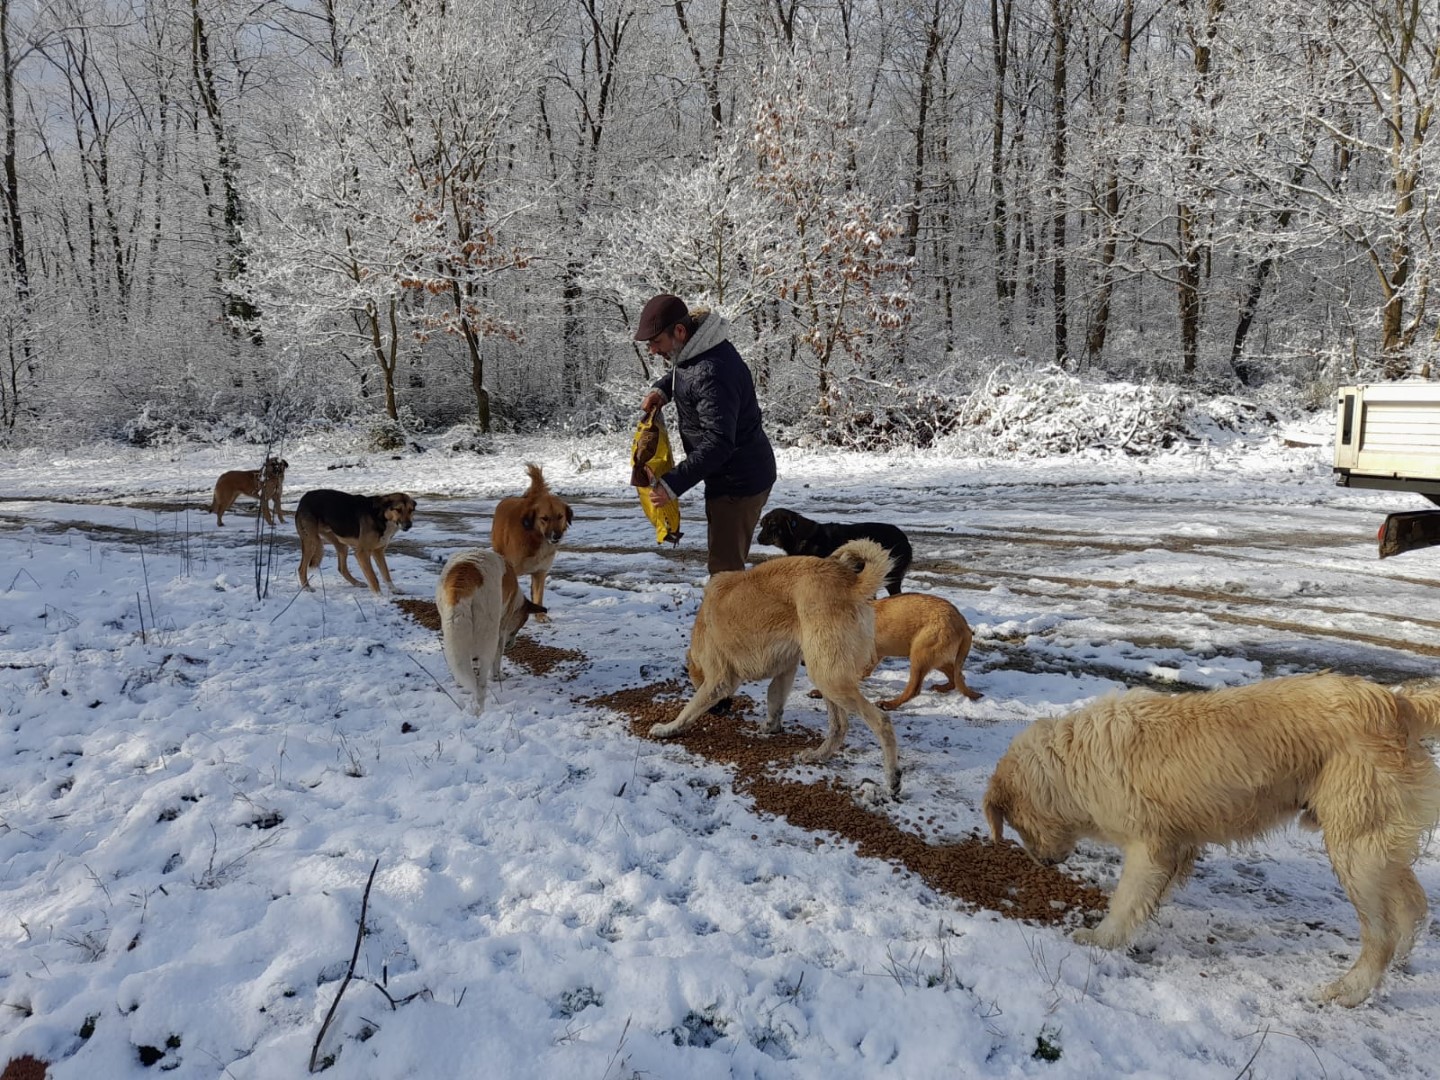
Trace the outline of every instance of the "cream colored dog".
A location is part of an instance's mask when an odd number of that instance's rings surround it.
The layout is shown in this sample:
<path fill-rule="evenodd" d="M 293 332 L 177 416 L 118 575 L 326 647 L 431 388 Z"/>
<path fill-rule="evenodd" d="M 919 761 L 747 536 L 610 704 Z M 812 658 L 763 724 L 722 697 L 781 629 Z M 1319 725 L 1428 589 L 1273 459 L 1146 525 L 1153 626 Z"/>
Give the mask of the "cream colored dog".
<path fill-rule="evenodd" d="M 482 712 L 490 679 L 499 677 L 502 655 L 529 616 L 541 610 L 522 595 L 515 573 L 497 552 L 478 548 L 459 551 L 448 558 L 437 583 L 436 602 L 440 614 L 445 658 L 456 681 L 473 695 L 473 712 L 478 715 Z"/>
<path fill-rule="evenodd" d="M 747 570 L 716 573 L 707 584 L 694 626 L 687 661 L 696 692 L 673 722 L 652 726 L 650 735 L 664 738 L 681 732 L 744 682 L 768 678 L 766 733 L 776 732 L 801 659 L 810 678 L 826 700 L 829 722 L 827 736 L 819 747 L 801 755 L 801 761 L 822 762 L 832 756 L 846 737 L 849 713 L 859 713 L 881 743 L 887 787 L 892 795 L 899 794 L 900 778 L 893 727 L 884 712 L 862 696 L 858 684 L 873 662 L 875 611 L 869 602 L 890 569 L 890 555 L 872 539 L 849 541 L 828 557 L 794 556 L 772 559 Z"/>
<path fill-rule="evenodd" d="M 1036 861 L 1052 864 L 1068 857 L 1081 837 L 1120 846 L 1124 865 L 1105 917 L 1096 927 L 1075 932 L 1077 942 L 1111 948 L 1122 946 L 1157 907 L 1172 884 L 1185 880 L 1203 846 L 1248 840 L 1294 820 L 1320 829 L 1333 867 L 1359 915 L 1362 948 L 1357 961 L 1343 976 L 1318 990 L 1317 999 L 1353 1007 L 1368 998 L 1389 965 L 1408 955 L 1427 912 L 1427 900 L 1410 865 L 1417 857 L 1421 836 L 1440 819 L 1440 772 L 1419 738 L 1440 733 L 1440 689 L 1397 694 L 1360 678 L 1321 673 L 1276 679 L 1240 688 L 1175 695 L 1136 690 L 1109 696 L 1065 717 L 1038 720 L 1017 735 L 995 769 L 984 798 L 984 811 L 997 843 L 1008 821 Z"/>

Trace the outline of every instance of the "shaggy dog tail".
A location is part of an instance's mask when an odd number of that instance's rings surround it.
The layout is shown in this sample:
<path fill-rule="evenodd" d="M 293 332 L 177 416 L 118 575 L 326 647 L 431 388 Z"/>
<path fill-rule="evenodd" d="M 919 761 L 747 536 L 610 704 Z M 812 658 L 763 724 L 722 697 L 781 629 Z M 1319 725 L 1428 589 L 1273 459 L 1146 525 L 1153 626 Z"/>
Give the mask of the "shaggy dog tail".
<path fill-rule="evenodd" d="M 526 471 L 531 483 L 524 496 L 531 498 L 551 493 L 547 482 L 543 476 L 542 468 L 532 463 L 527 463 Z"/>
<path fill-rule="evenodd" d="M 858 598 L 870 600 L 881 587 L 890 571 L 892 561 L 889 552 L 873 539 L 856 539 L 845 543 L 829 556 L 829 560 L 839 562 L 849 568 L 857 575 L 853 594 Z"/>
<path fill-rule="evenodd" d="M 1400 690 L 1395 695 L 1400 716 L 1417 738 L 1440 736 L 1440 684 L 1431 684 Z"/>

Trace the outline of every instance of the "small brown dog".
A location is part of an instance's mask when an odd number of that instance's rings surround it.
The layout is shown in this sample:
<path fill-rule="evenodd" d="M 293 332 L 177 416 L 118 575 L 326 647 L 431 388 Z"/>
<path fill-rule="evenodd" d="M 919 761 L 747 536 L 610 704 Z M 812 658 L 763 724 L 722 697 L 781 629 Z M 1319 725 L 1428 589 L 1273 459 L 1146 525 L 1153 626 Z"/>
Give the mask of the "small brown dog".
<path fill-rule="evenodd" d="M 223 525 L 223 515 L 241 494 L 259 500 L 259 510 L 267 524 L 283 523 L 284 519 L 281 503 L 283 480 L 289 464 L 284 458 L 267 457 L 262 468 L 253 470 L 234 470 L 223 473 L 216 482 L 210 511 L 217 515 L 217 526 Z"/>
<path fill-rule="evenodd" d="M 941 597 L 916 593 L 903 593 L 875 600 L 874 604 L 876 617 L 876 662 L 885 657 L 907 656 L 910 661 L 909 681 L 899 697 L 878 702 L 882 709 L 894 710 L 918 695 L 926 674 L 937 669 L 948 679 L 932 689 L 944 694 L 957 688 L 970 700 L 979 700 L 984 695 L 969 688 L 960 670 L 972 645 L 972 633 L 964 617 L 954 605 Z"/>
<path fill-rule="evenodd" d="M 492 525 L 491 547 L 500 553 L 517 576 L 527 574 L 531 575 L 531 602 L 543 611 L 544 585 L 560 543 L 573 519 L 573 513 L 568 504 L 551 492 L 538 465 L 526 464 L 530 485 L 524 495 L 505 497 L 497 504 Z M 548 622 L 548 614 L 536 614 L 537 621 Z"/>
<path fill-rule="evenodd" d="M 874 609 L 869 602 L 891 568 L 889 553 L 871 539 L 850 540 L 828 557 L 800 556 L 778 557 L 746 570 L 715 573 L 707 584 L 693 629 L 687 662 L 695 693 L 673 722 L 652 726 L 649 733 L 657 739 L 679 734 L 744 682 L 768 678 L 766 734 L 777 732 L 799 663 L 804 660 L 809 677 L 826 699 L 829 727 L 822 745 L 799 755 L 803 762 L 823 762 L 832 756 L 846 738 L 849 714 L 859 714 L 881 745 L 886 785 L 892 796 L 899 796 L 900 780 L 894 731 L 888 716 L 860 694 L 859 681 L 874 659 Z"/>
<path fill-rule="evenodd" d="M 478 548 L 459 551 L 449 557 L 437 582 L 436 601 L 441 620 L 444 654 L 456 681 L 473 695 L 472 710 L 478 716 L 483 710 L 489 682 L 499 676 L 502 656 L 530 615 L 543 613 L 522 595 L 515 574 L 497 552 Z"/>
<path fill-rule="evenodd" d="M 352 547 L 371 591 L 378 594 L 380 589 L 371 561 L 372 557 L 392 594 L 401 592 L 393 584 L 384 553 L 385 548 L 397 531 L 411 529 L 416 500 L 404 492 L 375 496 L 362 496 L 329 489 L 317 489 L 305 493 L 297 506 L 294 519 L 301 546 L 299 575 L 302 588 L 309 590 L 308 571 L 319 566 L 323 555 L 323 541 L 334 544 L 342 577 L 353 586 L 363 584 L 353 577 L 348 568 L 347 551 Z"/>

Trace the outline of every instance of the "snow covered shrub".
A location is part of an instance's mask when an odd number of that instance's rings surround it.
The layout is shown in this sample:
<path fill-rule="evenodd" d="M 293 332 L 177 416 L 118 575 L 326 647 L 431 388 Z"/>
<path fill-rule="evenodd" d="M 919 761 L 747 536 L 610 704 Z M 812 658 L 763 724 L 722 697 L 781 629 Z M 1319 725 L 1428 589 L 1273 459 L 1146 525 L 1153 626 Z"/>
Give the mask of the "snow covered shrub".
<path fill-rule="evenodd" d="M 1033 370 L 998 368 L 958 406 L 959 419 L 954 436 L 964 450 L 980 454 L 1044 456 L 1092 450 L 1119 450 L 1136 456 L 1167 448 L 1194 437 L 1186 417 L 1193 403 L 1188 395 L 1172 387 L 1116 383 L 1090 383 L 1054 368 Z"/>
<path fill-rule="evenodd" d="M 465 422 L 452 427 L 439 436 L 440 447 L 453 453 L 473 453 L 483 455 L 495 454 L 496 450 L 492 436 L 481 431 L 475 422 Z"/>
<path fill-rule="evenodd" d="M 960 403 L 954 394 L 941 392 L 930 385 L 904 386 L 848 379 L 832 397 L 832 410 L 828 416 L 810 412 L 789 424 L 774 424 L 782 442 L 792 442 L 798 445 L 829 445 L 864 451 L 882 451 L 900 448 L 926 448 L 954 430 L 961 422 Z M 767 402 L 767 420 L 772 414 Z"/>
<path fill-rule="evenodd" d="M 370 422 L 366 435 L 368 448 L 374 452 L 401 450 L 411 445 L 410 432 L 424 432 L 425 423 L 407 408 L 401 408 L 398 420 L 383 416 L 375 418 Z"/>
<path fill-rule="evenodd" d="M 122 432 L 126 441 L 136 447 L 147 448 L 177 443 L 183 440 L 191 430 L 192 416 L 168 403 L 150 401 L 145 403 L 138 414 L 125 422 Z"/>
<path fill-rule="evenodd" d="M 390 451 L 402 449 L 406 446 L 405 432 L 398 423 L 385 417 L 371 424 L 368 431 L 366 440 L 368 448 L 373 451 Z"/>

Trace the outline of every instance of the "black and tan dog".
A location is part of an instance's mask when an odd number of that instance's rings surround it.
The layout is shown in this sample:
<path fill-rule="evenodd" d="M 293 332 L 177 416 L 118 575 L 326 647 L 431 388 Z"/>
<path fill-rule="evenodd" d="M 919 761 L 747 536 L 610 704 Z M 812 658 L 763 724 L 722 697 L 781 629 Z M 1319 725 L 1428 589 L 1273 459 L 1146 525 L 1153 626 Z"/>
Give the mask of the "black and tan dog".
<path fill-rule="evenodd" d="M 301 545 L 299 576 L 302 588 L 309 590 L 308 572 L 321 564 L 324 540 L 334 545 L 337 555 L 340 575 L 353 586 L 362 584 L 348 571 L 347 550 L 353 547 L 361 570 L 372 592 L 379 593 L 380 589 L 371 561 L 372 556 L 391 594 L 401 592 L 393 584 L 384 553 L 385 548 L 397 531 L 411 529 L 416 500 L 404 492 L 367 497 L 329 489 L 318 489 L 307 492 L 300 500 L 293 517 Z"/>
<path fill-rule="evenodd" d="M 891 568 L 883 583 L 889 595 L 900 594 L 904 575 L 911 563 L 913 555 L 911 544 L 903 531 L 893 525 L 882 523 L 868 523 L 849 524 L 817 522 L 788 509 L 773 509 L 761 518 L 757 543 L 781 548 L 788 555 L 803 555 L 825 558 L 851 540 L 872 539 L 887 551 L 891 560 Z"/>
<path fill-rule="evenodd" d="M 241 494 L 259 500 L 259 510 L 268 524 L 285 521 L 281 505 L 283 482 L 289 464 L 284 458 L 267 457 L 261 469 L 226 471 L 217 480 L 210 509 L 217 517 L 217 526 L 223 525 L 223 515 Z"/>

